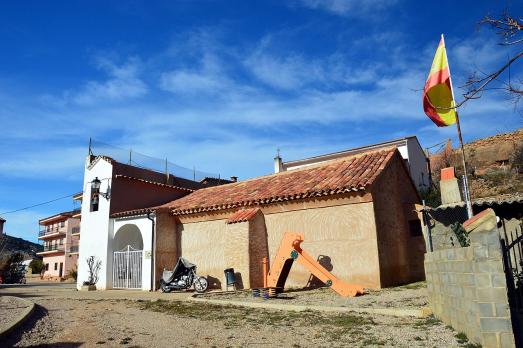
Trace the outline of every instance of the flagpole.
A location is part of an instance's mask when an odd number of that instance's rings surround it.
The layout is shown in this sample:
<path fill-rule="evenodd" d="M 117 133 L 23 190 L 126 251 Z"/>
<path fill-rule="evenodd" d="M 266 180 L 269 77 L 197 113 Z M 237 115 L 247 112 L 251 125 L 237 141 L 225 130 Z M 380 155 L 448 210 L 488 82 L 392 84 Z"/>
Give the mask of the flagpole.
<path fill-rule="evenodd" d="M 473 216 L 472 207 L 470 196 L 470 191 L 468 183 L 468 177 L 466 165 L 466 160 L 461 130 L 459 117 L 457 108 L 456 110 L 455 108 L 456 124 L 458 135 L 462 156 L 462 162 L 464 173 L 464 198 L 466 203 L 467 213 L 469 220 Z M 447 56 L 447 66 L 449 73 L 449 80 L 452 97 L 455 104 L 455 100 L 451 75 L 450 70 L 450 63 L 449 65 Z M 441 33 L 441 38 L 443 42 L 444 48 L 445 46 L 444 35 Z M 446 56 L 446 48 L 444 51 Z"/>

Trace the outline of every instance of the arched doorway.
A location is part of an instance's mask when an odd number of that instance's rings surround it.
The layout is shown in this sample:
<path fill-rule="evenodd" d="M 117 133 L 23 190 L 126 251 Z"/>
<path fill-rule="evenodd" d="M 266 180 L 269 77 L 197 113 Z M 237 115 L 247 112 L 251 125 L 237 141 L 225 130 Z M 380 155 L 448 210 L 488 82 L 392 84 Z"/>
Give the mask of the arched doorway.
<path fill-rule="evenodd" d="M 141 233 L 138 227 L 133 224 L 126 224 L 118 229 L 113 240 L 113 288 L 141 289 L 142 285 L 142 267 L 143 245 L 143 241 Z"/>

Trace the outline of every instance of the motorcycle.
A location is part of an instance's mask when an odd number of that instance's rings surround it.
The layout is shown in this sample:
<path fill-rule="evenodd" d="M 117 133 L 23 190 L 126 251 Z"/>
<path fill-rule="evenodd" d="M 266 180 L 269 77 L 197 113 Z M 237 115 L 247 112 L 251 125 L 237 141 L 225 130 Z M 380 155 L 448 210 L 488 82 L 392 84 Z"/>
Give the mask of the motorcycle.
<path fill-rule="evenodd" d="M 173 290 L 190 289 L 193 285 L 196 292 L 201 293 L 205 292 L 208 287 L 208 283 L 207 278 L 196 275 L 196 266 L 184 258 L 180 257 L 177 262 L 172 272 L 164 268 L 162 276 L 160 280 L 160 290 L 165 293 L 171 292 Z"/>

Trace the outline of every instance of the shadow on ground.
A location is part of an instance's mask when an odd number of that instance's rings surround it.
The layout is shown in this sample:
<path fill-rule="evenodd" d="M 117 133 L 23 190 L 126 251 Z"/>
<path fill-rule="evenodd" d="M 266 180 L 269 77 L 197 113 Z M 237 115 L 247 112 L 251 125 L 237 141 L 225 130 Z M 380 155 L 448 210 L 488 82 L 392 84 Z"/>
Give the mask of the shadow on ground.
<path fill-rule="evenodd" d="M 3 347 L 14 347 L 21 340 L 24 333 L 32 330 L 36 326 L 37 322 L 45 318 L 48 313 L 46 309 L 39 305 L 35 305 L 35 309 L 28 319 L 20 326 L 12 332 L 6 336 L 1 345 Z M 84 342 L 57 342 L 48 344 L 26 345 L 22 345 L 28 347 L 77 347 L 81 346 Z"/>

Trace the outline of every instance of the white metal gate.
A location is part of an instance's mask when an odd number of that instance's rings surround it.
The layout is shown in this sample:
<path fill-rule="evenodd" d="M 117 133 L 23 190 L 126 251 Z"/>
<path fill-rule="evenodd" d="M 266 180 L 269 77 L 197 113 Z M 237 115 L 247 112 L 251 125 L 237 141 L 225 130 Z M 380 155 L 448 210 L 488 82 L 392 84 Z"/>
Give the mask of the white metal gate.
<path fill-rule="evenodd" d="M 129 245 L 121 251 L 115 251 L 113 257 L 113 288 L 120 289 L 126 288 L 129 289 L 142 289 L 142 250 L 135 250 Z"/>

